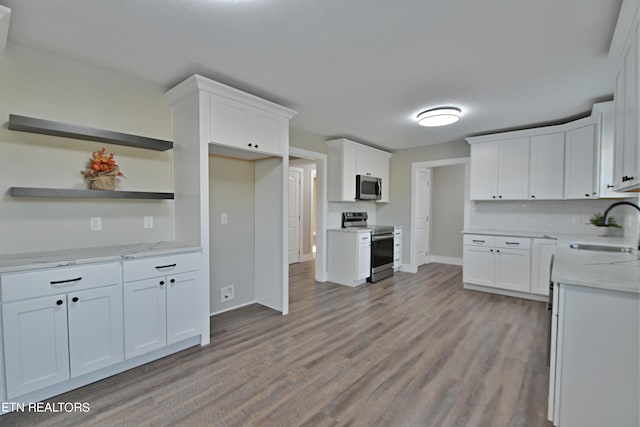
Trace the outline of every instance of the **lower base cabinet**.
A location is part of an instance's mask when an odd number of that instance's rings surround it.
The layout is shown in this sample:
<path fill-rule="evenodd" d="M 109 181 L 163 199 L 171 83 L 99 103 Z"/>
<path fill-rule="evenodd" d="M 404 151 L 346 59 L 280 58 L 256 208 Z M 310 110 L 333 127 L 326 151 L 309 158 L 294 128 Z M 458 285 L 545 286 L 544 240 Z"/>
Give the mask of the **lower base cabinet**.
<path fill-rule="evenodd" d="M 149 258 L 124 262 L 124 266 L 125 358 L 129 359 L 197 335 L 199 331 L 198 322 L 198 302 L 200 253 Z"/>
<path fill-rule="evenodd" d="M 467 234 L 464 236 L 463 259 L 463 281 L 466 287 L 473 289 L 492 291 L 499 293 L 533 299 L 542 300 L 549 295 L 549 286 L 551 262 L 552 257 L 556 250 L 557 241 L 553 239 L 513 237 Z"/>
<path fill-rule="evenodd" d="M 70 267 L 62 267 L 0 274 L 2 340 L 0 359 L 0 381 L 0 396 L 2 400 L 31 401 L 49 397 L 118 372 L 120 367 L 130 367 L 170 353 L 171 348 L 180 349 L 200 334 L 201 314 L 204 308 L 200 303 L 200 251 Z M 147 355 L 137 360 L 129 360 L 141 355 Z"/>
<path fill-rule="evenodd" d="M 123 349 L 122 272 L 119 262 L 89 266 L 60 268 L 3 275 L 2 279 L 4 359 L 5 363 L 7 398 L 11 399 L 117 363 L 123 360 Z"/>
<path fill-rule="evenodd" d="M 640 426 L 640 412 L 638 406 L 640 399 L 640 294 L 633 292 L 625 292 L 593 288 L 561 283 L 554 286 L 548 417 L 556 426 L 567 427 L 606 426 Z"/>
<path fill-rule="evenodd" d="M 371 234 L 370 230 L 364 231 L 353 232 L 338 230 L 329 230 L 328 237 L 328 276 L 329 281 L 352 287 L 360 285 L 364 283 L 371 273 Z"/>

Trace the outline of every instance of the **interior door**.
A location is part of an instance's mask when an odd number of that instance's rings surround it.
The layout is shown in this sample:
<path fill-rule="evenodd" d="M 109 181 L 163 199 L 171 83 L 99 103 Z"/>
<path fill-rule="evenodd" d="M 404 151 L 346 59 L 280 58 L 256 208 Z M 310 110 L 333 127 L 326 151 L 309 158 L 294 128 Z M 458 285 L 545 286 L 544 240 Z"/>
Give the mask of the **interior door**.
<path fill-rule="evenodd" d="M 302 170 L 295 168 L 289 168 L 288 189 L 289 194 L 288 203 L 288 264 L 296 263 L 300 261 L 300 221 L 301 217 L 300 212 L 301 199 L 300 194 L 301 188 Z"/>
<path fill-rule="evenodd" d="M 416 254 L 417 266 L 423 265 L 427 262 L 428 250 L 429 217 L 430 187 L 430 183 L 431 173 L 430 169 L 422 169 L 417 171 L 416 206 Z"/>

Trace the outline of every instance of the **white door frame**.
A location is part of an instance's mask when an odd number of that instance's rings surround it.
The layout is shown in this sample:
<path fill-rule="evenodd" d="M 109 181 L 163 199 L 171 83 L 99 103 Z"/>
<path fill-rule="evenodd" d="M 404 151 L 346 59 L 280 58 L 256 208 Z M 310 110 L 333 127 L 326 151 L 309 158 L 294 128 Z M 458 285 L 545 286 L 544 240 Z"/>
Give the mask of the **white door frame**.
<path fill-rule="evenodd" d="M 295 147 L 289 147 L 289 154 L 298 157 L 316 161 L 317 185 L 316 216 L 317 223 L 316 226 L 316 265 L 315 280 L 319 282 L 324 282 L 328 281 L 326 244 L 328 207 L 326 182 L 327 184 L 327 155 L 322 153 L 315 152 Z"/>
<path fill-rule="evenodd" d="M 432 161 L 412 162 L 411 171 L 411 230 L 409 242 L 410 247 L 409 256 L 409 271 L 417 274 L 416 245 L 417 226 L 416 222 L 417 210 L 416 196 L 417 186 L 416 178 L 418 169 L 427 169 L 444 166 L 463 164 L 465 170 L 464 209 L 464 229 L 468 229 L 470 225 L 470 205 L 469 182 L 470 158 L 466 157 L 463 158 L 456 158 Z M 427 248 L 430 248 L 430 241 L 428 241 Z M 432 236 L 428 235 L 428 239 L 430 240 Z M 428 204 L 431 206 L 431 199 Z"/>
<path fill-rule="evenodd" d="M 300 178 L 299 180 L 298 193 L 298 246 L 299 249 L 298 254 L 298 262 L 302 262 L 303 238 L 302 218 L 303 214 L 303 199 L 304 177 L 304 169 L 299 167 L 289 166 L 289 171 L 293 171 L 299 174 Z"/>

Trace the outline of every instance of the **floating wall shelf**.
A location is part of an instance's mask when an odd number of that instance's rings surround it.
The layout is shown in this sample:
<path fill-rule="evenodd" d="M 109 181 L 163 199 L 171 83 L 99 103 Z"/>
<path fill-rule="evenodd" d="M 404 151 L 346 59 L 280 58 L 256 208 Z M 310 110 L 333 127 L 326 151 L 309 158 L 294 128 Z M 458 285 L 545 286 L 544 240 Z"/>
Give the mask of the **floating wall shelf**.
<path fill-rule="evenodd" d="M 67 189 L 45 188 L 19 187 L 11 187 L 10 192 L 11 196 L 16 197 L 58 198 L 99 198 L 122 199 L 174 199 L 174 193 L 158 192 L 119 191 L 83 189 Z"/>
<path fill-rule="evenodd" d="M 173 142 L 169 141 L 128 134 L 111 131 L 40 119 L 11 114 L 9 117 L 9 129 L 19 131 L 71 138 L 105 143 L 126 146 L 148 149 L 159 151 L 165 151 L 173 148 Z"/>

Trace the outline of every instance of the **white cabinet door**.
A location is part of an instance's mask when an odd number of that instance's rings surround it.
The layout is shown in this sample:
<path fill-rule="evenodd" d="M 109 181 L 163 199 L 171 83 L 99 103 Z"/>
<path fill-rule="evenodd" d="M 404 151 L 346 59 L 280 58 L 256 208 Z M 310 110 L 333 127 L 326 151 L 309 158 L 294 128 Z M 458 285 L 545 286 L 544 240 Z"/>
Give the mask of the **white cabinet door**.
<path fill-rule="evenodd" d="M 248 113 L 247 134 L 248 139 L 247 144 L 252 144 L 253 148 L 261 152 L 269 153 L 278 155 L 283 153 L 282 143 L 284 139 L 283 133 L 288 130 L 287 120 L 262 110 L 251 108 Z"/>
<path fill-rule="evenodd" d="M 637 29 L 633 31 L 631 44 L 626 56 L 624 66 L 625 67 L 624 110 L 623 114 L 624 120 L 624 136 L 622 166 L 623 167 L 621 181 L 624 188 L 630 186 L 637 185 L 639 181 L 637 160 L 638 150 L 638 74 L 638 52 Z"/>
<path fill-rule="evenodd" d="M 166 343 L 166 281 L 164 277 L 124 283 L 124 317 L 125 339 L 125 358 L 127 359 L 164 347 Z"/>
<path fill-rule="evenodd" d="M 231 99 L 216 95 L 211 95 L 210 141 L 214 143 L 236 146 L 244 149 L 248 149 L 248 145 L 247 125 L 249 112 L 246 105 Z"/>
<path fill-rule="evenodd" d="M 624 146 L 625 142 L 624 133 L 624 128 L 625 120 L 624 120 L 626 96 L 625 91 L 625 68 L 623 65 L 618 71 L 615 82 L 614 103 L 615 114 L 614 144 L 614 184 L 616 189 L 621 189 L 624 185 L 622 178 L 624 175 Z"/>
<path fill-rule="evenodd" d="M 533 242 L 531 252 L 531 293 L 539 295 L 549 295 L 549 286 L 551 270 L 551 260 L 556 248 L 556 241 L 548 239 L 534 239 Z"/>
<path fill-rule="evenodd" d="M 594 104 L 593 108 L 599 123 L 598 128 L 598 138 L 600 147 L 599 152 L 598 196 L 600 198 L 622 198 L 626 197 L 624 193 L 614 191 L 617 185 L 616 181 L 614 157 L 615 147 L 614 137 L 615 127 L 615 108 L 613 100 L 606 102 Z"/>
<path fill-rule="evenodd" d="M 470 166 L 470 198 L 473 200 L 493 200 L 497 199 L 498 179 L 498 153 L 499 143 L 490 142 L 486 143 L 472 144 L 470 148 L 471 163 Z"/>
<path fill-rule="evenodd" d="M 366 243 L 359 243 L 358 252 L 358 261 L 357 280 L 365 279 L 369 277 L 371 272 L 370 270 L 371 268 L 370 260 L 371 256 L 371 246 L 368 238 Z"/>
<path fill-rule="evenodd" d="M 211 95 L 210 141 L 217 144 L 232 146 L 245 150 L 262 152 L 272 154 L 281 155 L 284 150 L 283 143 L 289 135 L 285 135 L 288 129 L 288 120 L 278 116 L 232 99 L 217 95 Z"/>
<path fill-rule="evenodd" d="M 69 350 L 71 377 L 75 377 L 106 367 L 124 360 L 124 345 L 122 287 L 118 285 L 77 292 L 69 292 L 68 300 Z"/>
<path fill-rule="evenodd" d="M 4 304 L 3 309 L 3 325 L 7 397 L 10 399 L 69 379 L 69 356 L 67 322 L 67 304 L 66 295 L 62 294 Z"/>
<path fill-rule="evenodd" d="M 531 258 L 529 250 L 521 250 L 500 248 L 495 250 L 496 261 L 495 262 L 495 287 L 515 291 L 526 292 L 530 292 L 530 272 Z"/>
<path fill-rule="evenodd" d="M 550 134 L 532 136 L 530 143 L 529 176 L 529 198 L 539 200 L 563 200 L 564 180 L 564 132 L 559 132 Z"/>
<path fill-rule="evenodd" d="M 493 286 L 495 281 L 494 266 L 495 260 L 494 249 L 485 247 L 465 246 L 463 250 L 463 282 L 468 283 L 485 286 Z"/>
<path fill-rule="evenodd" d="M 505 200 L 523 200 L 528 198 L 529 158 L 529 137 L 501 141 L 499 145 L 498 168 L 498 198 Z"/>
<path fill-rule="evenodd" d="M 593 199 L 597 194 L 596 175 L 597 177 L 597 156 L 596 151 L 598 147 L 596 139 L 596 129 L 595 125 L 589 125 L 566 132 L 565 184 L 565 199 Z"/>
<path fill-rule="evenodd" d="M 365 150 L 357 150 L 356 157 L 356 174 L 376 177 L 380 177 L 376 170 L 377 166 L 377 162 L 376 155 L 372 153 Z"/>
<path fill-rule="evenodd" d="M 167 321 L 167 344 L 169 345 L 199 334 L 198 323 L 198 313 L 200 313 L 198 302 L 199 276 L 199 272 L 191 272 L 167 277 L 167 313 L 166 317 Z"/>

